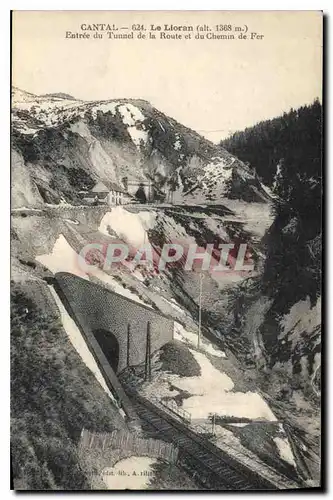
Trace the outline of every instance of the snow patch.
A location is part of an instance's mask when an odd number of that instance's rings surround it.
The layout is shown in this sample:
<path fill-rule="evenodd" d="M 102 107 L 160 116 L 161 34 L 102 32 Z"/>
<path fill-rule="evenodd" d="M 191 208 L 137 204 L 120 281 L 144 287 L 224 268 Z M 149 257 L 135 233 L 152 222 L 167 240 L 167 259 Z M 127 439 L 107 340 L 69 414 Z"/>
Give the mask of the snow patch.
<path fill-rule="evenodd" d="M 292 217 L 288 224 L 284 227 L 282 228 L 282 232 L 283 234 L 296 235 L 298 224 L 298 218 L 296 217 Z"/>
<path fill-rule="evenodd" d="M 137 123 L 135 122 L 141 121 L 142 122 L 145 118 L 141 111 L 135 106 L 131 104 L 127 104 L 125 105 L 120 105 L 118 109 L 122 117 L 124 125 L 133 126 Z"/>
<path fill-rule="evenodd" d="M 75 219 L 73 219 L 65 218 L 64 220 L 69 223 L 76 225 L 78 225 L 81 223 Z"/>
<path fill-rule="evenodd" d="M 174 144 L 174 149 L 177 151 L 181 149 L 181 143 L 179 139 L 177 139 Z"/>
<path fill-rule="evenodd" d="M 216 158 L 212 162 L 203 167 L 204 173 L 205 174 L 198 176 L 198 181 L 200 181 L 203 187 L 207 189 L 211 188 L 214 182 L 218 179 L 219 183 L 223 182 L 223 187 L 220 184 L 220 188 L 225 189 L 226 187 L 224 184 L 227 180 L 231 179 L 232 175 L 232 170 L 229 165 L 226 165 L 225 160 L 221 158 Z"/>
<path fill-rule="evenodd" d="M 274 219 L 271 208 L 271 204 L 267 203 L 246 202 L 241 200 L 233 200 L 225 198 L 223 201 L 223 205 L 235 213 L 234 221 L 238 221 L 244 224 L 244 230 L 249 232 L 259 239 L 262 238 L 267 230 L 271 225 Z M 227 215 L 227 216 L 222 219 L 226 221 L 234 219 Z"/>
<path fill-rule="evenodd" d="M 109 113 L 114 114 L 116 113 L 116 109 L 119 103 L 117 102 L 110 102 L 106 103 L 102 103 L 94 106 L 91 109 L 92 116 L 95 121 L 97 118 L 98 111 L 99 111 L 103 113 L 111 112 Z"/>
<path fill-rule="evenodd" d="M 136 127 L 128 127 L 128 131 L 131 137 L 134 144 L 138 147 L 142 145 L 143 144 L 141 143 L 146 144 L 148 139 L 148 134 L 145 130 L 141 129 L 137 129 Z"/>
<path fill-rule="evenodd" d="M 122 206 L 117 206 L 103 216 L 99 226 L 99 231 L 109 236 L 108 227 L 110 227 L 122 240 L 138 249 L 148 243 L 148 238 L 147 231 L 154 226 L 156 214 L 152 212 L 146 212 L 132 213 L 125 210 Z"/>
<path fill-rule="evenodd" d="M 145 278 L 139 270 L 135 269 L 132 273 L 132 275 L 140 281 L 140 282 L 144 282 L 145 280 Z"/>
<path fill-rule="evenodd" d="M 233 170 L 232 166 L 233 162 L 229 163 L 222 157 L 212 157 L 210 163 L 201 167 L 201 174 L 197 176 L 197 181 L 193 187 L 188 191 L 184 193 L 187 202 L 196 203 L 200 203 L 204 198 L 212 202 L 213 200 L 220 201 L 223 196 L 227 193 L 229 181 L 232 179 Z"/>
<path fill-rule="evenodd" d="M 52 126 L 56 125 L 65 119 L 82 116 L 83 117 L 85 112 L 85 108 L 80 101 L 73 99 L 66 99 L 49 96 L 38 96 L 27 93 L 23 96 L 22 92 L 15 93 L 13 100 L 13 110 L 24 110 L 28 111 L 32 118 L 36 118 L 42 125 L 35 129 L 33 133 L 34 133 L 45 126 Z M 32 133 L 33 129 L 29 129 L 14 111 L 13 116 L 13 121 L 18 128 L 21 128 L 21 133 Z M 18 99 L 16 101 L 16 95 Z"/>
<path fill-rule="evenodd" d="M 275 191 L 279 183 L 282 179 L 283 175 L 282 174 L 282 162 L 280 162 L 277 164 L 275 176 L 274 177 L 274 181 L 272 186 L 273 192 Z"/>
<path fill-rule="evenodd" d="M 287 339 L 297 341 L 300 335 L 304 332 L 311 334 L 321 322 L 321 298 L 319 297 L 316 303 L 312 308 L 310 298 L 308 295 L 305 300 L 300 300 L 292 306 L 288 314 L 284 315 L 281 321 L 282 332 L 279 336 L 280 341 L 291 332 L 293 333 Z"/>
<path fill-rule="evenodd" d="M 212 412 L 222 416 L 265 420 L 270 421 L 276 421 L 276 418 L 265 401 L 258 393 L 250 392 L 233 392 L 234 384 L 231 378 L 225 373 L 221 372 L 214 367 L 205 354 L 189 349 L 193 356 L 200 366 L 201 370 L 200 376 L 192 377 L 182 377 L 172 374 L 166 374 L 165 384 L 162 379 L 158 379 L 158 385 L 154 385 L 146 390 L 152 390 L 155 397 L 176 397 L 175 390 L 188 392 L 191 396 L 182 400 L 182 407 L 190 413 L 193 421 L 196 419 L 207 419 Z M 170 392 L 170 383 L 174 389 Z"/>
<path fill-rule="evenodd" d="M 134 144 L 138 147 L 143 144 L 146 144 L 148 139 L 148 135 L 147 131 L 143 127 L 142 121 L 143 122 L 145 118 L 141 111 L 135 106 L 131 104 L 127 104 L 125 105 L 121 105 L 117 108 L 122 117 L 124 124 L 128 126 L 128 131 Z"/>
<path fill-rule="evenodd" d="M 100 370 L 81 333 L 74 321 L 68 313 L 59 297 L 52 286 L 48 286 L 49 289 L 55 301 L 60 313 L 62 324 L 73 346 L 80 356 L 82 360 L 87 367 L 93 374 L 103 389 L 112 400 L 115 400 L 107 386 Z"/>
<path fill-rule="evenodd" d="M 50 270 L 54 274 L 58 272 L 68 272 L 85 279 L 89 279 L 87 275 L 80 269 L 79 262 L 79 255 L 75 251 L 69 244 L 63 234 L 60 234 L 58 238 L 55 243 L 51 253 L 47 254 L 37 255 L 36 260 L 42 264 Z"/>
<path fill-rule="evenodd" d="M 86 123 L 81 120 L 70 126 L 71 131 L 79 135 L 86 140 L 89 146 L 88 151 L 91 162 L 95 170 L 101 178 L 106 178 L 110 181 L 116 181 L 116 176 L 114 164 L 112 159 L 107 153 L 104 149 L 99 141 L 91 135 L 90 131 Z"/>
<path fill-rule="evenodd" d="M 62 196 L 59 203 L 60 206 L 73 207 L 73 205 L 72 205 L 66 201 Z"/>
<path fill-rule="evenodd" d="M 80 120 L 80 121 L 70 124 L 70 130 L 74 133 L 78 134 L 79 135 L 83 138 L 89 141 L 93 139 L 89 129 L 86 123 Z"/>
<path fill-rule="evenodd" d="M 241 427 L 239 428 L 245 427 L 250 424 L 247 423 L 230 423 L 232 424 L 228 424 L 234 427 Z"/>
<path fill-rule="evenodd" d="M 271 198 L 275 199 L 278 197 L 273 193 L 272 189 L 267 186 L 261 182 L 260 183 L 261 187 L 266 194 Z"/>
<path fill-rule="evenodd" d="M 215 219 L 211 217 L 207 218 L 206 218 L 205 222 L 204 222 L 207 228 L 222 239 L 225 242 L 229 242 L 230 238 L 227 232 L 226 231 L 222 226 L 222 224 L 221 220 Z"/>
<path fill-rule="evenodd" d="M 183 408 L 190 412 L 193 418 L 207 418 L 211 412 L 223 416 L 245 417 L 252 419 L 264 419 L 275 422 L 276 418 L 266 403 L 259 394 L 251 392 L 231 392 L 234 386 L 232 379 L 224 373 L 222 373 L 213 366 L 206 356 L 190 349 L 191 352 L 200 366 L 202 374 L 198 377 L 179 378 L 175 386 L 185 391 L 189 392 L 194 395 L 183 400 Z"/>
<path fill-rule="evenodd" d="M 174 322 L 174 339 L 182 342 L 188 344 L 190 344 L 196 347 L 198 340 L 198 334 L 187 330 L 180 324 L 178 322 Z M 210 355 L 221 358 L 225 358 L 227 356 L 224 352 L 217 349 L 210 343 L 205 339 L 201 338 L 200 345 L 200 349 Z"/>
<path fill-rule="evenodd" d="M 158 123 L 162 131 L 165 132 L 165 130 L 163 126 L 159 120 Z"/>
<path fill-rule="evenodd" d="M 102 473 L 103 479 L 108 489 L 113 490 L 146 490 L 153 476 L 152 473 L 152 465 L 156 463 L 156 459 L 143 456 L 133 456 L 117 462 L 113 468 L 105 468 Z"/>
<path fill-rule="evenodd" d="M 138 147 L 142 145 L 143 144 L 141 143 L 146 144 L 148 139 L 148 134 L 145 130 L 141 129 L 137 129 L 136 127 L 128 127 L 128 131 L 134 144 Z"/>
<path fill-rule="evenodd" d="M 65 237 L 61 233 L 53 246 L 52 253 L 36 256 L 36 260 L 48 268 L 52 273 L 63 272 L 68 272 L 85 279 L 89 280 L 89 276 L 93 276 L 110 286 L 114 292 L 139 303 L 151 308 L 151 306 L 142 301 L 137 295 L 121 285 L 111 276 L 96 267 L 90 268 L 88 274 L 86 274 L 79 268 L 79 260 L 80 258 L 68 243 Z"/>
<path fill-rule="evenodd" d="M 281 458 L 288 463 L 296 468 L 296 465 L 294 457 L 288 440 L 285 436 L 285 438 L 278 437 L 274 437 L 273 439 L 278 449 Z"/>
<path fill-rule="evenodd" d="M 30 211 L 42 213 L 44 211 L 41 209 L 39 209 L 31 207 L 27 207 L 23 206 L 23 207 L 12 208 L 11 210 L 12 212 L 21 211 Z"/>
<path fill-rule="evenodd" d="M 160 298 L 169 305 L 176 311 L 182 315 L 183 316 L 185 316 L 187 314 L 185 310 L 178 306 L 178 305 L 174 300 L 174 299 L 167 300 L 165 297 L 161 296 Z M 155 291 L 156 290 L 159 288 L 155 287 Z"/>

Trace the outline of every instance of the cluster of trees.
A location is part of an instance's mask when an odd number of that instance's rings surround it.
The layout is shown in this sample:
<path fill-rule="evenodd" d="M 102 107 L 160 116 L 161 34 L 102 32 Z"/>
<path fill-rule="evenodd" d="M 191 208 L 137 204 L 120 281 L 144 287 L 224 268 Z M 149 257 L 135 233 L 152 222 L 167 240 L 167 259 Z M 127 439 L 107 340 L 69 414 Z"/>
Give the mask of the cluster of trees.
<path fill-rule="evenodd" d="M 309 178 L 314 175 L 316 179 L 320 175 L 321 159 L 321 136 L 322 106 L 317 98 L 311 105 L 301 107 L 297 110 L 293 109 L 274 119 L 263 121 L 242 131 L 237 132 L 225 140 L 221 141 L 220 145 L 243 161 L 249 163 L 251 167 L 255 168 L 258 175 L 267 186 L 273 188 L 278 167 L 282 160 L 283 168 L 287 169 L 289 178 L 293 183 L 298 173 Z"/>
<path fill-rule="evenodd" d="M 305 106 L 296 111 L 292 110 L 283 116 L 283 143 L 271 143 L 271 150 L 279 153 L 279 167 L 272 184 L 273 191 L 276 196 L 274 207 L 276 216 L 267 238 L 267 257 L 264 278 L 268 287 L 280 291 L 280 303 L 278 309 L 284 312 L 294 303 L 309 296 L 313 305 L 321 291 L 321 247 L 322 213 L 322 110 L 318 99 L 310 106 Z"/>

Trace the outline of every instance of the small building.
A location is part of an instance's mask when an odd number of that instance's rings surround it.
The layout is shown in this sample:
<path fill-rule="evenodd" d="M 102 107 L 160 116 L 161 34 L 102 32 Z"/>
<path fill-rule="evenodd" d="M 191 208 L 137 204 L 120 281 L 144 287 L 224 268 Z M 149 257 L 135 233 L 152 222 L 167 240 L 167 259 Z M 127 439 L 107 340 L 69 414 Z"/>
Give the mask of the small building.
<path fill-rule="evenodd" d="M 150 180 L 129 180 L 126 176 L 122 180 L 126 190 L 128 194 L 134 197 L 143 203 L 150 202 L 153 200 L 153 193 L 152 184 Z"/>
<path fill-rule="evenodd" d="M 106 204 L 111 206 L 129 203 L 131 199 L 127 194 L 123 188 L 114 182 L 98 181 L 93 188 L 89 192 L 83 193 L 83 200 L 88 202 L 91 204 Z"/>

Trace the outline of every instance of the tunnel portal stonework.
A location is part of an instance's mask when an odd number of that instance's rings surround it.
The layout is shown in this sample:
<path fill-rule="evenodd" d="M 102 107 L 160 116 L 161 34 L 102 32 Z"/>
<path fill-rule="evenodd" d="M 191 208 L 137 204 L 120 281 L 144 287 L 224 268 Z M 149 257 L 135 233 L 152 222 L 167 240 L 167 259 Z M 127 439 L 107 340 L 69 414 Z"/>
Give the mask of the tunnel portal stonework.
<path fill-rule="evenodd" d="M 110 337 L 115 337 L 119 345 L 118 366 L 113 368 L 116 373 L 121 372 L 127 365 L 134 366 L 145 362 L 147 350 L 147 337 L 148 321 L 150 325 L 150 343 L 149 350 L 151 354 L 173 339 L 174 320 L 149 307 L 122 296 L 99 285 L 65 272 L 55 273 L 55 286 L 65 305 L 87 340 L 94 339 L 100 344 L 97 333 L 103 331 L 105 336 L 110 331 Z"/>

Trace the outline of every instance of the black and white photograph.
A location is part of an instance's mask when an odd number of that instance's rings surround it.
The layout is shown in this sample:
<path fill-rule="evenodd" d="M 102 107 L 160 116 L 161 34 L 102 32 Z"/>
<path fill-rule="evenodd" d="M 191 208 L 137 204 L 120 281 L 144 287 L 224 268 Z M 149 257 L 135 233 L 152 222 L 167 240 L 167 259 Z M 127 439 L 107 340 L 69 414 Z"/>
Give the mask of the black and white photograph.
<path fill-rule="evenodd" d="M 14 10 L 11 14 L 11 199 L 10 222 L 11 257 L 10 408 L 10 461 L 13 490 L 25 491 L 243 491 L 316 490 L 323 486 L 321 378 L 323 155 L 323 13 L 319 11 L 68 11 Z"/>

